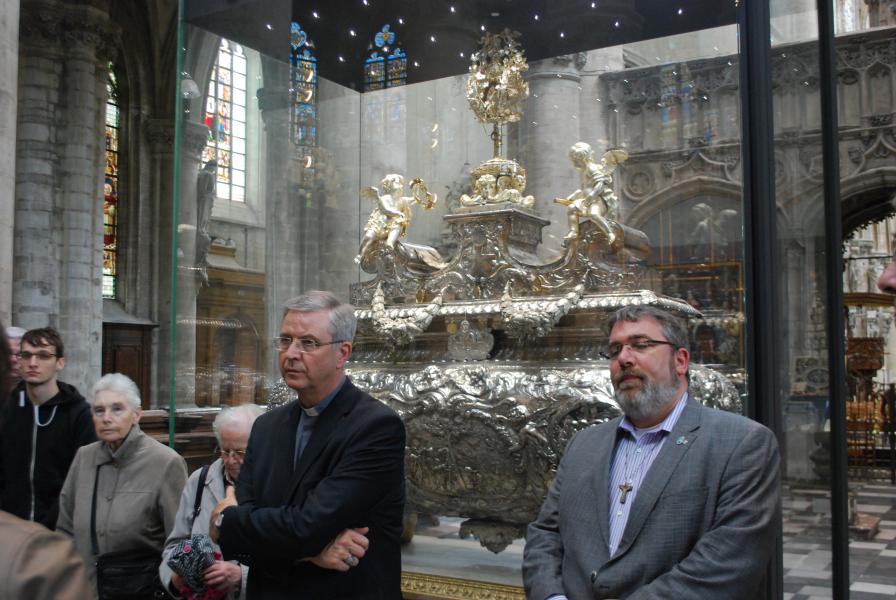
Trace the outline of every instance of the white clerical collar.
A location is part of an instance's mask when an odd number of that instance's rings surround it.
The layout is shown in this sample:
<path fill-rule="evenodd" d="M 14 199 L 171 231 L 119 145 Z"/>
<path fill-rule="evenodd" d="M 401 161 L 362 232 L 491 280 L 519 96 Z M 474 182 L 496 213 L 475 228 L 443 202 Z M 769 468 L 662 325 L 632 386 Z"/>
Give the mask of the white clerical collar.
<path fill-rule="evenodd" d="M 312 418 L 320 415 L 329 405 L 333 399 L 342 388 L 345 382 L 345 375 L 343 375 L 339 383 L 331 393 L 326 396 L 323 400 L 314 406 L 307 408 L 300 404 L 300 406 L 305 415 Z"/>

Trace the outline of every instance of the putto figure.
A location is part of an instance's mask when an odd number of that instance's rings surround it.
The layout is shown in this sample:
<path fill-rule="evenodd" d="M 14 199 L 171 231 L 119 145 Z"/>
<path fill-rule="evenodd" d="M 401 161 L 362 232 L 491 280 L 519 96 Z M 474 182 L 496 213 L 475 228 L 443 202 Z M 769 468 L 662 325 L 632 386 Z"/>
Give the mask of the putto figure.
<path fill-rule="evenodd" d="M 581 187 L 565 198 L 557 198 L 553 201 L 568 207 L 569 231 L 564 239 L 569 240 L 578 237 L 580 220 L 584 218 L 591 219 L 605 234 L 610 245 L 617 241 L 610 222 L 618 220 L 618 200 L 612 188 L 612 174 L 618 165 L 628 159 L 628 154 L 624 150 L 616 149 L 605 152 L 599 163 L 594 160 L 594 151 L 588 143 L 578 142 L 571 147 L 569 156 L 573 164 L 581 173 Z"/>
<path fill-rule="evenodd" d="M 404 236 L 411 217 L 412 206 L 416 203 L 428 210 L 434 207 L 438 196 L 429 192 L 424 182 L 419 178 L 413 179 L 410 184 L 412 196 L 404 196 L 404 177 L 398 174 L 388 174 L 382 179 L 380 191 L 372 186 L 361 190 L 361 196 L 375 201 L 374 208 L 368 220 L 355 262 L 359 263 L 370 253 L 377 242 L 382 242 L 388 247 L 394 249 L 399 238 Z"/>
<path fill-rule="evenodd" d="M 495 190 L 495 185 L 496 181 L 494 176 L 490 174 L 483 174 L 476 179 L 474 189 L 476 193 L 472 197 L 464 193 L 460 198 L 460 204 L 463 206 L 475 206 L 484 204 L 488 202 L 490 197 L 494 196 Z"/>

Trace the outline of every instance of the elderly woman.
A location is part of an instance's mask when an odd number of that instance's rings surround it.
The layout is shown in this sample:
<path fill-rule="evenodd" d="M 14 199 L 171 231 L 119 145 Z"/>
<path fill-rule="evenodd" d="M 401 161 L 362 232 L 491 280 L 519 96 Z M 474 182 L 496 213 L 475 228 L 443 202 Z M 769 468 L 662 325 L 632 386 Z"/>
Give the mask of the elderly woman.
<path fill-rule="evenodd" d="M 93 566 L 100 554 L 128 550 L 151 550 L 161 554 L 166 537 L 173 527 L 179 498 L 187 477 L 185 462 L 175 451 L 145 435 L 138 425 L 141 414 L 139 391 L 135 383 L 123 374 L 114 373 L 103 376 L 93 387 L 91 404 L 94 424 L 99 441 L 82 447 L 78 450 L 62 488 L 57 529 L 72 536 L 79 553 Z M 104 581 L 98 581 L 98 586 L 102 589 Z M 97 575 L 91 569 L 91 578 Z M 95 539 L 92 532 L 95 522 Z"/>
<path fill-rule="evenodd" d="M 214 419 L 213 428 L 218 444 L 219 457 L 207 468 L 200 469 L 192 473 L 181 497 L 174 528 L 167 541 L 159 571 L 162 583 L 178 599 L 184 587 L 184 581 L 168 567 L 167 561 L 175 551 L 179 543 L 197 534 L 208 534 L 210 517 L 216 505 L 224 498 L 227 487 L 235 484 L 239 475 L 252 426 L 256 418 L 264 413 L 264 407 L 248 404 L 222 410 Z M 242 599 L 245 595 L 248 567 L 237 562 L 218 560 L 203 573 L 203 582 L 207 587 L 218 590 L 227 590 L 227 598 Z M 198 515 L 194 511 L 201 479 L 202 488 L 198 499 L 200 509 Z"/>

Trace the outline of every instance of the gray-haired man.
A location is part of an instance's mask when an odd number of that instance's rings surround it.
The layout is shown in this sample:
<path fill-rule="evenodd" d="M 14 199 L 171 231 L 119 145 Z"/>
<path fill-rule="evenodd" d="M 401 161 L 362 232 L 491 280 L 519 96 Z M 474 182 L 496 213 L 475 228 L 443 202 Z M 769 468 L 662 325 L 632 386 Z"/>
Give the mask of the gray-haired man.
<path fill-rule="evenodd" d="M 287 385 L 298 393 L 298 400 L 259 417 L 254 426 L 237 486 L 238 507 L 232 496 L 220 503 L 213 514 L 212 536 L 220 527 L 220 544 L 226 556 L 247 556 L 250 563 L 248 594 L 252 599 L 400 600 L 400 541 L 405 494 L 404 483 L 405 430 L 402 421 L 391 409 L 353 386 L 343 371 L 351 352 L 356 323 L 353 306 L 343 304 L 329 292 L 314 291 L 286 302 L 280 333 L 273 342 L 279 354 L 280 371 Z"/>

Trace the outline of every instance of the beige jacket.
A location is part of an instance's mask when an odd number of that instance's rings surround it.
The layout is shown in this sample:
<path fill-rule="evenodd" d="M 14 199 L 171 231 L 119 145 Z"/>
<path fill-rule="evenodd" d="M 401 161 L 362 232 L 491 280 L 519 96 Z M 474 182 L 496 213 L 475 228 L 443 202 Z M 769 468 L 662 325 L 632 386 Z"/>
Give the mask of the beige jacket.
<path fill-rule="evenodd" d="M 20 519 L 4 511 L 0 511 L 0 600 L 88 600 L 96 598 L 96 594 L 89 580 L 85 563 L 76 551 L 70 539 L 63 535 L 51 531 L 42 525 Z"/>
<path fill-rule="evenodd" d="M 77 453 L 62 488 L 57 529 L 74 537 L 76 548 L 89 564 L 91 581 L 95 575 L 93 567 L 95 560 L 91 546 L 91 504 L 95 477 L 99 474 L 97 489 L 96 526 L 99 553 L 145 548 L 156 549 L 161 554 L 166 538 L 173 527 L 179 498 L 187 478 L 186 463 L 175 451 L 147 436 L 135 425 L 121 446 L 113 453 L 107 444 L 100 441 L 81 447 Z"/>

